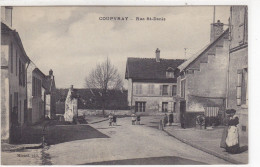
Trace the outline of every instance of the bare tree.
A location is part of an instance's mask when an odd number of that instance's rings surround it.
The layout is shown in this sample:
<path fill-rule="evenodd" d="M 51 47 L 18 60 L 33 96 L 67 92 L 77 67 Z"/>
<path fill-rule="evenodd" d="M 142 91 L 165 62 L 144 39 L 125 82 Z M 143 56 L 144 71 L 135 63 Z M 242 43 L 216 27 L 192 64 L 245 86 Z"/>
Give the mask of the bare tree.
<path fill-rule="evenodd" d="M 106 106 L 107 96 L 108 90 L 113 89 L 121 89 L 123 86 L 123 82 L 118 72 L 117 68 L 113 65 L 111 63 L 108 57 L 106 61 L 102 63 L 97 65 L 95 69 L 92 70 L 86 78 L 85 81 L 86 87 L 91 89 L 96 88 L 96 89 L 100 89 L 101 93 L 102 105 L 102 110 L 104 117 L 105 115 L 104 111 Z"/>

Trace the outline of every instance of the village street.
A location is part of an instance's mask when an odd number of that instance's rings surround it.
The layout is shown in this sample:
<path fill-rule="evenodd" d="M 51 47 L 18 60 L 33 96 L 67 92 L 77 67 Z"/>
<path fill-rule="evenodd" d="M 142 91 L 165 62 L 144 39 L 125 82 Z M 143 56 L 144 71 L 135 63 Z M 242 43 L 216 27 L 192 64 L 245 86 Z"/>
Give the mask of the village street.
<path fill-rule="evenodd" d="M 74 135 L 71 133 L 79 133 L 86 136 L 91 135 L 91 137 L 86 137 L 82 140 L 74 140 L 67 142 L 54 143 L 44 150 L 39 149 L 37 154 L 36 150 L 32 151 L 27 151 L 19 153 L 11 153 L 13 154 L 28 155 L 28 157 L 15 157 L 12 162 L 7 162 L 3 164 L 13 164 L 19 160 L 19 164 L 26 164 L 26 162 L 22 163 L 23 159 L 27 161 L 30 160 L 32 164 L 51 164 L 55 165 L 90 164 L 227 164 L 228 162 L 203 152 L 181 142 L 174 138 L 169 136 L 164 132 L 157 129 L 158 123 L 158 118 L 152 117 L 142 117 L 141 125 L 131 125 L 131 120 L 130 116 L 125 118 L 118 118 L 118 126 L 109 127 L 107 121 L 97 123 L 88 125 L 58 125 L 53 128 L 57 130 L 57 132 L 65 128 L 68 135 Z M 9 161 L 11 156 L 5 153 L 4 155 L 9 156 Z M 93 130 L 90 135 L 90 133 L 89 129 Z M 70 128 L 75 128 L 73 132 Z"/>

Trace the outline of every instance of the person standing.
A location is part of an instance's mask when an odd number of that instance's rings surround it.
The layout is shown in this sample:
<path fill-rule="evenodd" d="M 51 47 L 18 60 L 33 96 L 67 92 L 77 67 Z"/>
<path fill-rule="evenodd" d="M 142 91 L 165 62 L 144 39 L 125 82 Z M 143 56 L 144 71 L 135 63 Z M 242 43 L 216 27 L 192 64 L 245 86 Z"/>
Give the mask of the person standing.
<path fill-rule="evenodd" d="M 163 126 L 166 127 L 166 125 L 168 122 L 168 115 L 165 113 L 163 120 Z"/>
<path fill-rule="evenodd" d="M 135 125 L 136 121 L 136 115 L 134 113 L 131 115 L 132 119 L 132 125 Z"/>
<path fill-rule="evenodd" d="M 239 153 L 239 148 L 240 150 L 239 143 L 239 138 L 238 127 L 237 127 L 239 123 L 239 119 L 237 115 L 235 115 L 236 111 L 237 110 L 231 109 L 230 110 L 230 118 L 228 122 L 228 131 L 226 141 L 226 151 L 233 154 Z"/>
<path fill-rule="evenodd" d="M 113 118 L 113 126 L 116 126 L 117 124 L 117 117 L 114 113 Z"/>
<path fill-rule="evenodd" d="M 108 119 L 109 117 L 109 126 L 112 126 L 113 117 L 111 113 L 110 112 Z"/>

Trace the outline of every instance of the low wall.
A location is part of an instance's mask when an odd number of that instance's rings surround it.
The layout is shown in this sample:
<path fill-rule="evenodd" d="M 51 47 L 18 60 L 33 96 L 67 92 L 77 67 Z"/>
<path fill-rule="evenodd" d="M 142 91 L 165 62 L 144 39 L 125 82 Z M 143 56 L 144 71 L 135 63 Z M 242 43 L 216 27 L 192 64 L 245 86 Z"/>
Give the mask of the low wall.
<path fill-rule="evenodd" d="M 85 109 L 78 109 L 78 115 L 81 116 L 84 114 L 87 115 L 103 115 L 103 111 L 101 110 Z M 132 115 L 131 110 L 105 110 L 105 115 L 109 115 L 111 113 L 115 113 L 115 114 L 120 116 L 120 115 L 124 116 L 122 115 L 129 115 L 130 117 L 131 113 Z"/>

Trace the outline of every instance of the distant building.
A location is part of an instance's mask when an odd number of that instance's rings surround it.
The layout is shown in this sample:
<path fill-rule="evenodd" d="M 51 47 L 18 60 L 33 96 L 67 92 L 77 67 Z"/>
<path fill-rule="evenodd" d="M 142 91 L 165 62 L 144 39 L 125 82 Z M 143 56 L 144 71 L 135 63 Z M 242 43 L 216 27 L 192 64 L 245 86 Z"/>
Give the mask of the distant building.
<path fill-rule="evenodd" d="M 175 98 L 178 103 L 177 104 L 178 113 L 180 113 L 180 122 L 186 124 L 186 126 L 195 126 L 196 122 L 196 115 L 203 113 L 209 117 L 215 117 L 221 114 L 223 115 L 225 110 L 225 106 L 227 78 L 228 63 L 229 49 L 229 29 L 223 31 L 223 26 L 224 24 L 219 21 L 211 25 L 210 43 L 201 51 L 197 54 L 193 56 L 185 62 L 179 66 L 175 74 L 179 75 L 177 81 L 178 84 L 177 89 L 177 97 Z"/>
<path fill-rule="evenodd" d="M 45 86 L 46 88 L 46 114 L 45 116 L 50 118 L 54 118 L 56 115 L 56 86 L 54 77 L 53 72 L 53 70 L 50 70 L 49 73 L 50 74 L 46 76 L 44 85 L 47 85 Z"/>
<path fill-rule="evenodd" d="M 240 131 L 239 133 L 241 138 L 240 141 L 247 143 L 248 141 L 248 11 L 247 6 L 232 6 L 230 9 L 231 13 L 230 20 L 230 37 L 231 41 L 230 48 L 229 53 L 230 51 L 228 74 L 228 80 L 227 103 L 227 108 L 232 108 L 236 110 L 239 117 L 239 126 Z"/>
<path fill-rule="evenodd" d="M 126 65 L 125 79 L 129 80 L 128 81 L 128 104 L 134 112 L 144 112 L 148 114 L 163 113 L 172 112 L 175 114 L 176 110 L 175 107 L 176 101 L 172 98 L 177 95 L 177 78 L 174 74 L 174 72 L 178 66 L 186 60 L 178 59 L 160 59 L 160 51 L 158 48 L 156 51 L 156 58 L 128 58 Z"/>
<path fill-rule="evenodd" d="M 26 84 L 26 79 L 27 67 L 30 60 L 27 55 L 23 47 L 23 45 L 19 35 L 17 31 L 12 28 L 12 7 L 1 7 L 1 55 L 1 136 L 2 140 L 9 142 L 13 139 L 19 139 L 19 127 L 23 126 L 26 119 L 27 101 Z"/>
<path fill-rule="evenodd" d="M 42 73 L 36 66 L 33 62 L 31 62 L 28 67 L 27 72 L 27 90 L 28 104 L 27 109 L 28 107 L 28 111 L 25 118 L 27 118 L 26 122 L 29 124 L 32 124 L 44 119 L 45 112 L 46 106 L 46 90 L 47 88 L 45 82 L 45 74 Z"/>

